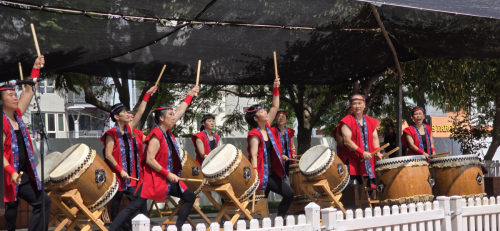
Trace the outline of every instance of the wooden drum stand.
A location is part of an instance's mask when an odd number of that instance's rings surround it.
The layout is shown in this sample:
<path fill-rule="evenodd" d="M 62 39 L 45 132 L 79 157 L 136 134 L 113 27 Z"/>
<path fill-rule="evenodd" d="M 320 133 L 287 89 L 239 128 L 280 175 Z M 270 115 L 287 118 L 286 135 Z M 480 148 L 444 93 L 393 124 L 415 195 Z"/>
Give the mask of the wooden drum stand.
<path fill-rule="evenodd" d="M 323 180 L 312 182 L 304 180 L 301 184 L 303 191 L 308 197 L 311 201 L 316 203 L 323 208 L 328 207 L 333 208 L 337 206 L 345 215 L 346 211 L 343 206 L 343 205 L 340 201 L 341 196 L 342 198 L 342 193 L 333 194 L 326 179 Z M 316 199 L 312 194 L 310 188 L 312 188 L 321 193 Z"/>

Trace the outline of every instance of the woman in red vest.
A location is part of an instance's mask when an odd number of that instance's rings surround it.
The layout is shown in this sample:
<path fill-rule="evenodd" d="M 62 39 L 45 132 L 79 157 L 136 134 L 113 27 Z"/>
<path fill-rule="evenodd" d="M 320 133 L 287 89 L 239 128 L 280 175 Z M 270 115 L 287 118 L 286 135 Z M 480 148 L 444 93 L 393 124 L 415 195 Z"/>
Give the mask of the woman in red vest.
<path fill-rule="evenodd" d="M 0 89 L 0 100 L 4 103 L 3 126 L 4 175 L 3 188 L 0 190 L 4 190 L 4 201 L 6 205 L 5 217 L 8 231 L 16 229 L 17 211 L 20 201 L 19 199 L 23 199 L 33 207 L 29 223 L 28 230 L 36 230 L 40 231 L 48 229 L 51 201 L 42 188 L 39 174 L 36 170 L 36 166 L 32 143 L 26 126 L 21 116 L 26 112 L 35 93 L 31 86 L 27 86 L 25 91 L 20 99 L 18 99 L 14 86 L 2 86 Z M 36 59 L 30 78 L 38 78 L 40 69 L 45 63 L 43 55 Z M 45 217 L 42 217 L 42 203 L 45 203 Z M 36 90 L 37 85 L 33 86 Z"/>
<path fill-rule="evenodd" d="M 139 178 L 140 174 L 139 159 L 140 158 L 139 153 L 134 152 L 131 126 L 134 127 L 139 122 L 149 100 L 150 96 L 156 92 L 157 87 L 151 87 L 145 95 L 141 103 L 137 112 L 137 116 L 131 121 L 130 120 L 127 108 L 123 104 L 119 103 L 112 106 L 109 118 L 115 123 L 114 127 L 106 131 L 101 140 L 104 146 L 104 156 L 107 164 L 116 175 L 119 185 L 118 191 L 115 195 L 111 203 L 111 218 L 114 220 L 118 214 L 122 197 L 125 195 L 131 202 L 137 198 L 133 195 L 136 189 L 137 182 L 129 178 Z M 131 223 L 127 222 L 127 226 L 131 227 Z"/>
<path fill-rule="evenodd" d="M 171 131 L 175 124 L 184 114 L 194 95 L 199 92 L 199 87 L 195 86 L 183 102 L 178 107 L 174 114 L 173 107 L 167 106 L 162 106 L 154 110 L 152 114 L 154 117 L 155 125 L 147 137 L 145 142 L 146 146 L 146 153 L 140 161 L 142 167 L 138 185 L 134 195 L 138 198 L 131 202 L 126 208 L 121 211 L 113 222 L 109 230 L 114 231 L 119 229 L 125 221 L 130 220 L 137 210 L 146 204 L 148 199 L 158 201 L 165 201 L 169 195 L 181 198 L 184 202 L 179 211 L 176 226 L 180 231 L 187 218 L 197 196 L 179 179 L 182 170 L 179 146 Z"/>
<path fill-rule="evenodd" d="M 208 154 L 219 145 L 220 137 L 211 131 L 214 129 L 215 123 L 215 118 L 212 114 L 207 114 L 202 117 L 201 122 L 202 125 L 199 132 L 195 134 L 190 138 L 192 142 L 195 147 L 196 156 L 196 160 L 198 164 L 202 165 L 203 161 Z"/>
<path fill-rule="evenodd" d="M 276 122 L 277 126 L 271 128 L 272 133 L 275 133 L 279 135 L 280 142 L 282 147 L 282 155 L 295 159 L 296 155 L 295 146 L 293 142 L 293 137 L 295 133 L 293 129 L 286 127 L 288 116 L 286 112 L 282 111 L 278 111 L 276 117 Z M 290 161 L 287 161 L 284 163 L 285 167 L 285 171 L 288 176 L 289 168 L 290 164 L 294 164 L 295 162 L 290 163 Z"/>
<path fill-rule="evenodd" d="M 279 205 L 277 216 L 285 217 L 286 214 L 292 202 L 294 194 L 293 190 L 285 181 L 286 176 L 283 161 L 287 161 L 288 157 L 282 154 L 281 142 L 278 134 L 272 132 L 268 122 L 274 120 L 279 107 L 279 86 L 280 84 L 279 77 L 274 80 L 272 107 L 268 113 L 261 105 L 254 105 L 246 109 L 245 120 L 253 129 L 248 133 L 247 140 L 248 146 L 247 151 L 253 167 L 257 170 L 259 179 L 259 190 L 265 190 L 266 198 L 271 190 L 272 191 L 282 196 L 283 198 Z"/>
<path fill-rule="evenodd" d="M 412 119 L 415 124 L 404 129 L 403 134 L 401 137 L 402 145 L 406 148 L 408 148 L 407 155 L 424 155 L 427 159 L 429 156 L 429 152 L 431 155 L 436 154 L 434 148 L 432 132 L 432 129 L 429 125 L 423 124 L 425 117 L 425 113 L 423 108 L 417 106 L 412 109 Z"/>

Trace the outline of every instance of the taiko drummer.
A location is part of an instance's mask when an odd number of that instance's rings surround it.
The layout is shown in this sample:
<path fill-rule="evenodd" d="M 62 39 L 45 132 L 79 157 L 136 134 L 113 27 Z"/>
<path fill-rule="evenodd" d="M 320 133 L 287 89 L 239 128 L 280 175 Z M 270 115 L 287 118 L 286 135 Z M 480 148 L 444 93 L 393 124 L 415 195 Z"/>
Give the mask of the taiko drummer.
<path fill-rule="evenodd" d="M 191 141 L 192 141 L 195 148 L 196 156 L 196 162 L 201 166 L 204 160 L 209 153 L 219 145 L 220 137 L 216 134 L 212 132 L 215 126 L 215 117 L 211 114 L 207 114 L 202 117 L 201 122 L 202 125 L 199 132 L 195 134 L 191 137 Z"/>
<path fill-rule="evenodd" d="M 425 112 L 423 108 L 417 106 L 412 109 L 412 119 L 415 124 L 404 129 L 403 133 L 401 137 L 402 145 L 406 148 L 408 148 L 407 155 L 423 155 L 427 158 L 429 157 L 429 153 L 432 155 L 436 154 L 434 148 L 433 138 L 432 133 L 432 128 L 428 125 L 424 124 L 423 122 L 425 118 Z"/>
<path fill-rule="evenodd" d="M 288 157 L 293 159 L 297 158 L 295 145 L 293 142 L 293 138 L 296 131 L 292 129 L 285 126 L 288 121 L 288 114 L 284 111 L 278 111 L 276 117 L 276 126 L 271 128 L 272 133 L 278 134 L 281 143 L 282 149 L 282 154 Z M 294 161 L 285 161 L 284 166 L 285 164 L 285 171 L 288 176 L 289 168 L 290 164 L 294 164 Z"/>
<path fill-rule="evenodd" d="M 129 200 L 132 201 L 137 199 L 134 195 L 137 183 L 135 180 L 130 179 L 130 177 L 137 178 L 140 176 L 139 156 L 139 152 L 134 152 L 132 135 L 133 135 L 131 127 L 135 127 L 139 122 L 149 100 L 150 96 L 156 92 L 157 87 L 152 87 L 146 93 L 140 105 L 135 117 L 131 122 L 127 109 L 123 104 L 119 103 L 112 106 L 109 116 L 115 124 L 114 127 L 106 131 L 101 140 L 104 146 L 104 155 L 106 162 L 112 170 L 115 173 L 119 183 L 119 188 L 112 201 L 111 208 L 111 217 L 113 220 L 117 217 L 122 197 L 126 195 Z M 129 219 L 127 226 L 131 227 L 131 223 Z"/>
<path fill-rule="evenodd" d="M 285 217 L 294 197 L 294 191 L 285 181 L 286 176 L 283 161 L 287 161 L 288 157 L 282 154 L 281 141 L 280 143 L 279 134 L 273 134 L 268 122 L 274 120 L 279 107 L 279 89 L 280 81 L 278 76 L 274 82 L 272 106 L 268 114 L 261 105 L 254 105 L 246 109 L 245 120 L 253 129 L 249 133 L 247 137 L 248 146 L 247 151 L 253 167 L 257 170 L 259 179 L 259 190 L 265 190 L 266 198 L 271 190 L 272 191 L 282 196 L 283 198 L 278 207 L 278 216 Z"/>
<path fill-rule="evenodd" d="M 35 155 L 27 127 L 23 121 L 22 116 L 27 110 L 34 95 L 32 87 L 27 87 L 20 100 L 13 86 L 2 86 L 0 89 L 0 100 L 4 103 L 3 126 L 4 176 L 3 189 L 5 193 L 4 200 L 6 207 L 5 215 L 7 230 L 16 230 L 17 211 L 20 201 L 19 199 L 23 199 L 33 207 L 32 213 L 29 223 L 28 230 L 47 230 L 49 222 L 51 201 L 42 188 L 39 174 L 36 170 Z M 36 60 L 31 73 L 31 78 L 38 78 L 40 69 L 45 63 L 43 56 L 39 56 Z M 42 203 L 45 203 L 45 218 L 42 217 Z"/>
<path fill-rule="evenodd" d="M 199 92 L 199 87 L 195 86 L 183 102 L 178 107 L 174 114 L 173 107 L 164 106 L 154 109 L 153 113 L 155 124 L 145 141 L 146 147 L 146 154 L 140 161 L 142 168 L 138 186 L 134 194 L 138 199 L 133 201 L 125 208 L 121 211 L 113 222 L 109 230 L 113 231 L 117 230 L 123 225 L 125 221 L 130 220 L 137 210 L 146 204 L 148 199 L 159 201 L 165 201 L 169 195 L 181 198 L 184 202 L 179 211 L 176 225 L 179 231 L 187 219 L 196 198 L 194 192 L 187 188 L 185 184 L 178 180 L 182 170 L 179 145 L 176 140 L 171 131 L 175 124 L 184 114 L 194 95 Z"/>
<path fill-rule="evenodd" d="M 375 173 L 374 169 L 375 165 L 375 158 L 381 159 L 382 156 L 380 152 L 373 156 L 369 153 L 376 150 L 380 145 L 376 128 L 377 124 L 377 120 L 364 114 L 365 104 L 365 96 L 361 94 L 355 94 L 350 97 L 350 102 L 353 113 L 352 115 L 348 115 L 341 120 L 341 132 L 343 136 L 344 145 L 348 150 L 344 152 L 345 158 L 345 164 L 349 166 L 350 180 L 349 185 L 355 178 L 360 183 L 362 179 L 361 177 L 368 177 L 371 188 L 375 189 Z M 359 162 L 364 159 L 365 161 Z"/>

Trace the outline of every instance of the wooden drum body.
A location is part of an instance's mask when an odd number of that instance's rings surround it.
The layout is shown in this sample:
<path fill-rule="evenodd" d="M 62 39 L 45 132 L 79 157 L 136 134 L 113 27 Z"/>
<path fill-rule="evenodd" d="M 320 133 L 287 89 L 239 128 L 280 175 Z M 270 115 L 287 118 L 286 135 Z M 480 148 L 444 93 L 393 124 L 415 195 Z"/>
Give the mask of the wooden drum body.
<path fill-rule="evenodd" d="M 207 182 L 205 178 L 201 172 L 201 167 L 195 160 L 195 159 L 190 156 L 187 151 L 180 149 L 181 154 L 181 158 L 182 172 L 180 177 L 182 178 L 195 179 L 199 179 L 203 181 L 201 182 L 185 181 L 186 186 L 190 189 L 197 195 L 200 193 L 202 188 Z"/>
<path fill-rule="evenodd" d="M 49 175 L 56 160 L 61 156 L 61 152 L 52 152 L 44 158 L 44 185 L 45 191 L 51 191 L 57 188 L 58 187 L 53 186 L 50 180 L 50 176 Z M 37 172 L 41 178 L 41 163 L 39 163 L 36 168 Z"/>
<path fill-rule="evenodd" d="M 427 159 L 423 155 L 400 157 L 377 161 L 376 164 L 376 170 L 377 194 L 381 205 L 392 204 L 400 204 L 431 201 L 434 198 L 432 194 L 432 185 L 434 185 L 434 181 L 431 176 L 429 171 Z"/>
<path fill-rule="evenodd" d="M 325 146 L 317 145 L 306 151 L 302 156 L 299 163 L 299 167 L 301 172 L 307 181 L 317 181 L 326 179 L 333 194 L 338 193 L 343 191 L 348 184 L 350 177 L 346 166 L 335 153 L 334 151 Z"/>
<path fill-rule="evenodd" d="M 50 178 L 53 184 L 61 191 L 68 191 L 74 189 L 78 189 L 82 196 L 83 202 L 91 211 L 99 209 L 108 203 L 113 197 L 118 190 L 119 185 L 114 174 L 107 165 L 102 158 L 96 155 L 96 151 L 84 144 L 77 144 L 64 151 L 56 161 L 50 174 Z"/>
<path fill-rule="evenodd" d="M 289 169 L 290 185 L 291 187 L 294 191 L 294 196 L 293 203 L 300 203 L 309 202 L 310 200 L 302 189 L 300 184 L 306 179 L 302 174 L 299 167 L 299 164 L 292 164 Z M 309 188 L 310 193 L 314 195 L 314 194 L 318 194 L 311 188 Z"/>
<path fill-rule="evenodd" d="M 433 189 L 434 196 L 460 196 L 468 198 L 482 197 L 486 195 L 484 185 L 484 180 L 479 158 L 477 155 L 461 155 L 459 156 L 454 156 L 439 158 L 433 158 L 430 162 L 430 170 L 435 182 Z"/>
<path fill-rule="evenodd" d="M 241 150 L 237 149 L 234 145 L 226 144 L 213 149 L 205 159 L 202 165 L 202 172 L 210 185 L 222 185 L 230 182 L 236 198 L 241 202 L 245 201 L 251 198 L 258 187 L 260 181 L 255 170 L 253 168 L 249 160 L 242 154 Z M 231 198 L 223 198 L 229 201 Z"/>

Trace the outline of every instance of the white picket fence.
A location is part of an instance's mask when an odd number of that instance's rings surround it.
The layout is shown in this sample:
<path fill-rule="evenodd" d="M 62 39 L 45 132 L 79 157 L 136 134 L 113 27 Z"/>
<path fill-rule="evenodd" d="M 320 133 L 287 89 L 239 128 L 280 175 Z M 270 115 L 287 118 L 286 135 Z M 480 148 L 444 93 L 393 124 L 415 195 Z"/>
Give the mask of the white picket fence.
<path fill-rule="evenodd" d="M 281 217 L 276 217 L 273 227 L 270 218 L 263 219 L 261 224 L 255 219 L 250 221 L 249 227 L 246 220 L 238 220 L 236 231 L 316 231 L 329 230 L 342 231 L 355 230 L 380 231 L 500 231 L 500 197 L 480 198 L 466 200 L 458 196 L 452 197 L 439 197 L 433 202 L 419 203 L 406 205 L 377 207 L 373 210 L 369 208 L 364 209 L 348 210 L 345 215 L 340 211 L 330 208 L 322 209 L 313 202 L 306 206 L 305 215 L 299 215 L 296 221 L 294 216 L 286 216 L 286 225 Z M 150 231 L 150 220 L 143 215 L 138 215 L 133 221 L 133 231 Z M 225 221 L 223 231 L 233 231 L 233 226 L 231 222 Z M 196 226 L 196 231 L 205 231 L 208 229 L 203 222 Z M 209 226 L 211 231 L 220 230 L 219 223 L 213 223 Z M 182 227 L 182 231 L 192 231 L 192 227 L 188 223 Z M 176 227 L 172 225 L 167 228 L 167 231 L 177 231 Z M 161 227 L 155 226 L 152 231 L 161 231 Z"/>

